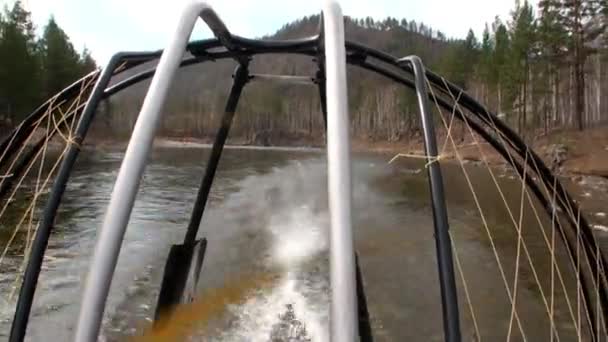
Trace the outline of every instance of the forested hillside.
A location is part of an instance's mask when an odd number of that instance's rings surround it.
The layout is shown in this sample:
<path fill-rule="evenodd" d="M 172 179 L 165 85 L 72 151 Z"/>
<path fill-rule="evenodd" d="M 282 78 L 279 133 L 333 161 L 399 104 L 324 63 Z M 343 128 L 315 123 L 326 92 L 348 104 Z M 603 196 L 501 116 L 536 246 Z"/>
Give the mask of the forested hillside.
<path fill-rule="evenodd" d="M 80 77 L 96 68 L 96 63 L 92 58 L 89 51 L 85 49 L 81 54 L 76 51 L 66 34 L 52 17 L 44 27 L 41 37 L 37 37 L 35 33 L 35 27 L 31 20 L 30 15 L 18 0 L 11 9 L 5 7 L 0 16 L 0 129 L 5 130 L 16 124 L 45 100 L 70 84 Z"/>
<path fill-rule="evenodd" d="M 379 21 L 372 18 L 346 18 L 346 33 L 348 39 L 366 44 L 397 56 L 418 54 L 428 67 L 460 85 L 502 117 L 524 136 L 564 128 L 582 130 L 608 121 L 608 77 L 605 63 L 608 59 L 608 0 L 541 0 L 535 8 L 526 1 L 516 1 L 509 18 L 490 18 L 481 37 L 476 37 L 472 30 L 463 39 L 455 39 L 411 18 L 401 19 L 390 17 Z M 0 112 L 3 125 L 13 124 L 43 100 L 95 66 L 88 52 L 77 53 L 66 35 L 52 18 L 46 26 L 42 37 L 37 38 L 28 14 L 17 3 L 12 10 L 6 10 L 0 18 Z M 323 127 L 317 89 L 313 87 L 263 83 L 248 85 L 241 101 L 232 135 L 242 142 L 275 143 L 320 140 Z M 217 61 L 185 68 L 180 71 L 167 104 L 161 135 L 205 139 L 213 135 L 222 112 L 235 64 L 230 61 Z M 411 92 L 354 67 L 349 67 L 349 96 L 353 133 L 358 137 L 379 141 L 400 141 L 417 134 L 419 124 L 415 99 Z M 134 123 L 148 84 L 144 83 L 118 94 L 99 108 L 103 113 L 96 125 L 96 132 L 111 132 L 118 138 L 127 136 Z M 313 76 L 316 70 L 315 62 L 305 56 L 257 56 L 251 68 L 253 72 Z M 266 39 L 296 38 L 317 34 L 319 15 L 312 15 L 285 25 Z"/>
<path fill-rule="evenodd" d="M 522 134 L 566 127 L 580 129 L 608 120 L 607 79 L 605 63 L 608 56 L 606 32 L 606 2 L 597 0 L 542 0 L 536 9 L 526 2 L 516 2 L 509 18 L 494 18 L 478 39 L 472 31 L 463 39 L 450 39 L 443 33 L 415 20 L 388 18 L 378 22 L 371 18 L 346 18 L 346 31 L 348 39 L 364 43 L 397 56 L 418 54 L 428 67 L 440 73 L 461 86 L 504 118 Z M 317 90 L 313 87 L 257 84 L 247 87 L 238 111 L 237 122 L 233 134 L 245 141 L 269 143 L 292 139 L 317 137 L 322 127 Z M 393 141 L 406 139 L 418 131 L 417 109 L 411 92 L 350 66 L 348 81 L 353 134 L 367 139 Z M 184 137 L 205 138 L 213 134 L 222 110 L 234 64 L 229 62 L 215 62 L 210 65 L 190 67 L 181 71 L 173 91 L 162 128 L 163 135 Z M 133 123 L 147 85 L 143 85 L 125 93 L 105 105 L 106 125 L 111 125 L 115 132 L 127 134 Z M 314 75 L 315 65 L 309 58 L 264 56 L 258 58 L 252 67 L 253 72 L 297 75 Z M 294 38 L 315 34 L 319 16 L 309 16 L 288 24 L 266 39 Z"/>

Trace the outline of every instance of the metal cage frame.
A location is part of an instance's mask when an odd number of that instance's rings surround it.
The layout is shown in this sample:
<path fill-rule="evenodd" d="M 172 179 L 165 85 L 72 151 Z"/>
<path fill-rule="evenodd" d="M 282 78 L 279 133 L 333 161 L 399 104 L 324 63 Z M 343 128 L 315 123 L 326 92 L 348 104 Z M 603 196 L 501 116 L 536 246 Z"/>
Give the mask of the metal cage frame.
<path fill-rule="evenodd" d="M 273 53 L 296 54 L 311 57 L 316 61 L 318 69 L 313 81 L 318 87 L 327 135 L 327 144 L 330 210 L 331 326 L 331 341 L 343 342 L 358 340 L 356 271 L 351 222 L 351 191 L 348 111 L 346 88 L 346 65 L 352 65 L 383 76 L 416 92 L 424 135 L 425 153 L 429 161 L 428 175 L 435 233 L 445 341 L 461 341 L 459 314 L 448 221 L 440 166 L 429 100 L 433 100 L 441 107 L 453 112 L 455 117 L 467 124 L 488 143 L 522 176 L 531 169 L 539 178 L 523 177 L 528 187 L 550 216 L 556 205 L 541 191 L 541 187 L 555 188 L 557 204 L 565 213 L 570 207 L 575 212 L 581 212 L 576 203 L 542 160 L 517 134 L 495 115 L 457 86 L 424 67 L 421 60 L 414 56 L 398 58 L 378 50 L 345 39 L 342 12 L 336 1 L 327 1 L 323 9 L 319 33 L 312 37 L 279 41 L 253 40 L 231 33 L 209 5 L 199 0 L 195 0 L 184 9 L 170 45 L 164 50 L 149 52 L 123 52 L 115 54 L 103 69 L 85 76 L 68 87 L 34 111 L 1 143 L 0 167 L 4 167 L 34 128 L 34 122 L 58 101 L 69 99 L 84 83 L 96 79 L 95 85 L 84 108 L 73 114 L 81 116 L 75 132 L 76 141 L 69 146 L 55 179 L 36 233 L 22 283 L 10 335 L 10 341 L 18 342 L 24 339 L 41 266 L 58 208 L 74 165 L 100 102 L 133 85 L 153 77 L 118 176 L 90 269 L 77 327 L 76 341 L 93 341 L 97 338 L 108 292 L 122 241 L 160 115 L 160 110 L 176 70 L 185 66 L 223 59 L 233 59 L 238 63 L 224 113 L 196 199 L 184 242 L 189 243 L 195 240 L 222 151 L 231 126 L 241 92 L 247 83 L 256 76 L 249 73 L 249 62 L 256 55 Z M 605 329 L 608 318 L 608 280 L 605 275 L 608 265 L 584 216 L 576 219 L 566 215 L 568 225 L 557 224 L 559 235 L 575 266 L 579 259 L 571 235 L 580 229 L 583 245 L 580 258 L 591 265 L 599 264 L 604 274 L 597 279 L 580 276 L 583 297 L 590 319 L 588 323 L 591 336 L 596 340 L 595 312 L 591 308 L 590 291 L 598 287 Z M 141 64 L 159 59 L 158 65 L 108 87 L 112 77 Z M 209 26 L 215 37 L 188 43 L 188 38 L 198 17 Z M 451 94 L 460 94 L 458 101 L 437 97 L 429 87 L 449 99 Z M 10 184 L 0 186 L 0 200 L 5 195 Z M 525 172 L 524 164 L 534 166 Z M 187 51 L 192 57 L 183 58 Z M 307 81 L 298 77 L 297 82 Z"/>

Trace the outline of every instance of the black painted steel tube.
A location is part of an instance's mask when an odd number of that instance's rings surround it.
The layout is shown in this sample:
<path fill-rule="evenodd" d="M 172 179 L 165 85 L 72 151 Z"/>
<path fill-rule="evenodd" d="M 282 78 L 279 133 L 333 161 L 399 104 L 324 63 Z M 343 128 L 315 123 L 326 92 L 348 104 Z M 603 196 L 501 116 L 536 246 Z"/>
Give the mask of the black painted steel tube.
<path fill-rule="evenodd" d="M 315 55 L 315 49 L 322 36 L 310 37 L 292 41 L 269 41 L 259 42 L 234 35 L 229 38 L 241 48 L 241 52 L 248 55 L 279 52 L 309 55 Z M 463 107 L 469 110 L 489 125 L 496 125 L 499 131 L 507 137 L 507 141 L 522 158 L 526 152 L 525 145 L 521 139 L 494 115 L 469 96 L 463 92 L 460 103 Z M 409 65 L 399 66 L 399 60 L 392 56 L 383 52 L 351 41 L 346 41 L 346 48 L 359 54 L 372 57 L 390 65 L 400 67 L 411 74 L 412 70 Z M 194 54 L 209 54 L 205 50 L 222 45 L 216 38 L 189 43 L 188 50 Z M 595 252 L 592 247 L 596 243 L 592 236 L 591 230 L 585 218 L 581 217 L 580 224 L 586 243 L 585 251 L 595 259 Z M 447 81 L 448 89 L 443 83 L 443 79 L 430 71 L 425 71 L 430 82 L 439 90 L 445 93 L 449 91 L 460 93 L 460 89 Z M 541 172 L 540 176 L 548 187 L 553 185 L 552 176 L 542 161 L 533 151 L 529 151 L 532 159 L 539 168 Z M 575 213 L 578 209 L 576 204 L 565 191 L 561 183 L 557 180 L 558 193 L 560 201 L 560 206 L 563 210 L 567 210 L 567 206 L 574 208 Z M 604 256 L 600 256 L 603 268 L 608 269 Z M 569 218 L 574 227 L 576 222 Z M 602 293 L 602 297 L 606 297 L 606 293 Z M 595 260 L 590 260 L 591 264 Z"/>
<path fill-rule="evenodd" d="M 153 76 L 156 71 L 156 67 L 152 67 L 123 80 L 105 89 L 103 96 L 103 100 L 104 99 L 108 98 L 121 91 L 133 85 L 143 81 L 149 79 Z M 180 67 L 183 67 L 201 63 L 211 60 L 215 58 L 219 59 L 232 58 L 233 53 L 219 53 L 216 55 L 211 55 L 208 57 L 200 57 L 188 58 L 181 62 Z"/>
<path fill-rule="evenodd" d="M 243 89 L 249 78 L 248 64 L 244 63 L 237 66 L 234 76 L 234 80 L 226 105 L 221 124 L 215 139 L 203 179 L 196 198 L 193 209 L 191 218 L 184 240 L 184 244 L 193 243 L 196 238 L 202 217 L 208 198 L 215 174 L 234 116 L 239 99 Z"/>
<path fill-rule="evenodd" d="M 436 101 L 439 106 L 448 111 L 453 111 L 456 117 L 470 126 L 476 134 L 478 134 L 496 150 L 503 158 L 507 162 L 518 172 L 519 176 L 523 179 L 524 171 L 524 167 L 515 159 L 510 157 L 506 147 L 490 134 L 471 118 L 467 119 L 464 113 L 459 108 L 454 108 L 454 104 L 450 104 L 441 98 L 428 94 L 429 99 Z M 411 89 L 415 89 L 415 85 L 413 81 L 386 69 L 377 66 L 368 62 L 359 62 L 354 64 L 366 70 L 374 72 L 406 86 Z M 597 335 L 595 313 L 592 309 L 592 300 L 589 291 L 594 291 L 594 288 L 590 287 L 585 277 L 580 277 L 583 300 L 589 314 L 589 324 L 590 336 Z M 571 265 L 576 273 L 578 256 L 576 255 L 575 248 L 576 242 L 569 238 L 561 222 L 555 221 L 559 231 L 559 236 L 567 251 L 570 256 Z M 549 216 L 551 215 L 553 206 L 543 193 L 532 177 L 525 177 L 526 184 L 543 207 Z M 602 305 L 602 312 L 605 321 L 606 319 L 606 307 Z"/>
<path fill-rule="evenodd" d="M 448 111 L 454 110 L 455 116 L 462 121 L 470 125 L 474 132 L 478 134 L 494 148 L 518 173 L 522 178 L 524 174 L 524 167 L 515 159 L 510 157 L 506 147 L 498 141 L 471 118 L 466 119 L 465 115 L 459 108 L 454 108 L 454 104 L 450 104 L 441 98 L 436 98 L 429 94 L 429 98 L 436 101 L 440 106 Z M 591 309 L 593 306 L 589 290 L 594 292 L 594 288 L 590 287 L 585 277 L 580 277 L 583 300 L 589 316 L 589 324 L 590 336 L 595 336 L 597 332 L 596 328 L 595 311 Z M 379 74 L 402 84 L 413 90 L 415 87 L 414 82 L 395 73 L 367 62 L 364 62 L 355 64 L 365 69 Z M 567 253 L 570 255 L 571 265 L 576 273 L 578 257 L 575 252 L 575 248 L 576 242 L 571 239 L 566 233 L 565 229 L 558 219 L 556 222 L 560 235 L 559 236 L 566 249 Z M 530 188 L 534 195 L 544 208 L 548 215 L 551 215 L 553 206 L 540 189 L 532 177 L 525 177 L 526 185 Z M 602 303 L 602 317 L 606 320 L 606 307 Z"/>
<path fill-rule="evenodd" d="M 0 168 L 9 159 L 20 145 L 25 140 L 32 130 L 35 122 L 50 109 L 75 94 L 82 89 L 82 86 L 98 75 L 98 71 L 94 71 L 81 78 L 64 89 L 56 95 L 37 108 L 22 121 L 20 125 L 15 128 L 0 144 Z"/>
<path fill-rule="evenodd" d="M 365 289 L 361 270 L 359 262 L 359 258 L 357 254 L 355 257 L 356 265 L 356 286 L 357 296 L 358 318 L 359 334 L 360 342 L 374 342 L 373 336 L 370 317 L 367 302 L 367 298 L 365 293 Z"/>
<path fill-rule="evenodd" d="M 604 311 L 608 310 L 608 280 L 605 273 L 608 269 L 608 262 L 600 249 L 587 220 L 583 215 L 578 215 L 580 209 L 561 183 L 551 172 L 534 150 L 530 149 L 521 138 L 507 125 L 486 109 L 478 102 L 465 92 L 450 82 L 431 72 L 426 72 L 430 82 L 441 88 L 444 92 L 454 94 L 462 94 L 458 102 L 490 127 L 495 129 L 508 139 L 504 139 L 522 159 L 527 158 L 533 160 L 530 164 L 539 168 L 537 172 L 548 190 L 555 186 L 560 208 L 566 213 L 572 210 L 572 215 L 566 214 L 575 235 L 579 233 L 579 228 L 583 239 L 583 255 L 590 269 L 594 268 L 598 261 L 603 272 L 599 280 L 603 285 L 597 284 L 601 305 Z M 604 319 L 604 327 L 608 332 L 608 319 Z"/>
<path fill-rule="evenodd" d="M 290 53 L 314 56 L 318 54 L 318 44 L 323 35 L 288 41 L 257 41 L 232 35 L 228 38 L 238 51 L 229 51 L 211 52 L 206 50 L 218 47 L 228 47 L 217 39 L 211 39 L 189 43 L 188 50 L 199 58 L 206 57 L 202 60 L 214 59 L 211 55 L 225 53 L 219 58 L 251 56 L 255 54 L 274 53 Z M 559 206 L 565 211 L 571 206 L 576 213 L 578 209 L 573 200 L 536 154 L 528 149 L 523 140 L 493 114 L 489 112 L 475 100 L 463 92 L 458 104 L 469 111 L 486 125 L 506 137 L 506 141 L 522 159 L 529 152 L 531 159 L 540 169 L 538 173 L 542 181 L 550 188 L 556 180 L 558 190 Z M 386 53 L 351 42 L 346 42 L 347 50 L 363 56 L 370 56 L 390 65 L 400 67 L 407 72 L 414 73 L 409 64 L 399 65 L 401 61 Z M 590 264 L 594 264 L 596 257 L 600 259 L 602 267 L 606 270 L 606 262 L 601 251 L 596 254 L 595 247 L 596 241 L 586 220 L 581 216 L 580 225 L 584 241 L 584 256 Z M 443 79 L 430 71 L 425 72 L 432 86 L 445 94 L 453 93 L 460 94 L 461 89 L 448 82 L 444 83 Z M 153 72 L 149 71 L 144 75 L 134 76 L 125 83 L 118 84 L 106 90 L 103 97 L 107 97 L 124 88 L 151 76 Z M 127 70 L 138 64 L 157 58 L 162 50 L 149 53 L 141 53 L 136 57 L 136 62 L 127 64 L 121 71 Z M 603 308 L 606 302 L 606 279 L 602 276 L 602 284 L 598 284 Z M 486 132 L 485 136 L 479 133 L 494 146 L 501 146 L 497 141 L 489 140 L 490 135 Z M 513 163 L 508 156 L 503 148 L 502 156 L 509 162 Z M 566 217 L 573 227 L 577 226 L 572 217 Z M 55 210 L 61 197 L 61 193 L 57 198 Z M 533 187 L 533 191 L 536 195 L 539 187 Z M 520 173 L 522 169 L 514 166 Z M 50 214 L 54 219 L 55 211 Z M 28 264 L 26 276 L 30 269 Z M 200 61 L 192 61 L 192 65 Z M 20 135 L 24 132 L 15 131 Z M 59 175 L 63 174 L 61 169 Z"/>
<path fill-rule="evenodd" d="M 520 137 L 494 114 L 489 111 L 478 102 L 460 88 L 429 70 L 424 71 L 430 83 L 445 94 L 460 94 L 459 104 L 471 112 L 490 127 L 495 127 L 498 132 L 506 137 L 506 141 L 521 158 L 525 158 L 525 153 L 529 153 L 529 156 L 540 171 L 539 175 L 549 189 L 555 182 L 558 192 L 560 208 L 566 212 L 568 211 L 568 207 L 572 208 L 574 213 L 578 213 L 578 207 L 571 197 L 566 191 L 560 181 L 555 178 L 539 156 L 532 150 L 530 150 Z M 404 59 L 397 59 L 391 55 L 355 42 L 347 41 L 346 46 L 347 51 L 354 51 L 374 58 L 382 62 L 398 67 L 411 74 L 413 73 L 412 67 Z M 597 243 L 593 236 L 591 229 L 585 218 L 581 215 L 579 224 L 585 240 L 585 251 L 595 259 L 595 247 Z M 600 250 L 600 261 L 603 269 L 608 272 L 608 263 Z M 577 223 L 570 218 L 571 226 L 576 227 Z M 604 293 L 600 295 L 605 298 L 608 294 Z M 589 264 L 595 264 L 595 260 L 591 260 Z"/>
<path fill-rule="evenodd" d="M 39 152 L 45 145 L 49 141 L 55 136 L 59 129 L 54 129 L 50 132 L 47 132 L 44 137 L 40 138 L 36 144 L 26 153 L 22 157 L 20 161 L 14 166 L 9 175 L 5 175 L 5 177 L 0 184 L 0 203 L 8 193 L 13 189 L 14 181 L 22 176 L 22 173 L 25 172 L 27 165 L 37 156 Z M 83 106 L 81 105 L 72 112 L 65 116 L 64 121 L 70 118 L 74 115 L 78 115 L 81 111 Z"/>
<path fill-rule="evenodd" d="M 13 189 L 14 181 L 19 178 L 26 168 L 45 145 L 45 144 L 49 138 L 45 137 L 40 138 L 38 142 L 26 153 L 22 157 L 20 161 L 16 164 L 10 175 L 6 175 L 4 181 L 0 185 L 0 203 L 8 193 Z M 52 132 L 51 136 L 55 134 Z"/>
<path fill-rule="evenodd" d="M 316 74 L 317 85 L 319 93 L 319 97 L 321 109 L 324 125 L 324 133 L 327 134 L 327 112 L 326 89 L 326 81 L 324 69 L 323 70 L 322 65 L 320 65 L 318 70 Z"/>
<path fill-rule="evenodd" d="M 393 57 L 389 55 L 379 51 L 361 46 L 355 43 L 347 42 L 347 47 L 350 47 L 351 51 L 355 51 L 355 55 L 359 55 L 365 57 L 369 52 L 369 55 L 378 59 L 388 64 L 395 66 L 399 66 L 399 60 L 397 60 Z M 500 122 L 497 118 L 493 118 L 491 113 L 487 113 L 484 109 L 485 114 L 484 116 L 471 112 L 486 124 L 492 128 L 493 127 L 491 124 L 493 121 L 498 127 Z M 563 189 L 560 193 L 560 201 L 559 205 L 563 210 L 566 206 L 566 203 L 570 203 L 569 198 L 564 198 L 562 195 Z M 108 96 L 119 90 L 121 90 L 117 88 L 122 88 L 128 86 L 128 83 L 123 85 L 117 85 L 112 88 L 112 92 L 109 88 L 108 90 L 111 94 L 108 94 Z M 447 93 L 445 85 L 436 83 L 433 85 L 445 94 Z M 600 292 L 601 293 L 602 307 L 606 302 L 604 293 L 605 291 L 605 283 Z M 378 72 L 382 69 L 377 70 L 372 70 L 375 68 L 377 69 L 377 66 L 367 63 L 366 69 Z M 540 161 L 541 168 L 541 172 L 539 175 L 545 182 L 547 185 L 547 180 L 543 176 L 544 171 L 542 165 L 542 161 Z M 512 147 L 517 152 L 522 150 L 518 150 L 516 145 L 515 145 L 507 138 L 507 143 Z M 358 65 L 362 62 L 351 58 L 349 62 L 351 64 Z M 212 41 L 205 41 L 202 45 L 211 46 L 216 43 Z M 506 160 L 511 163 L 510 158 L 508 153 L 501 153 Z M 312 55 L 311 51 L 302 51 L 296 53 L 307 55 Z M 223 58 L 227 58 L 232 55 L 226 52 L 223 56 L 218 56 L 218 59 Z M 572 221 L 572 217 L 567 217 L 573 227 L 577 223 Z M 583 218 L 580 223 L 582 227 L 588 224 Z M 461 103 L 462 106 L 470 110 L 474 109 L 467 106 L 466 103 Z M 589 248 L 589 242 L 587 241 L 585 254 L 588 254 L 587 251 Z M 149 75 L 153 74 L 153 70 L 148 71 Z M 187 64 L 193 64 L 198 61 L 190 61 L 192 62 Z M 433 72 L 427 71 L 427 76 Z M 413 88 L 413 83 L 409 86 Z M 545 210 L 550 210 L 547 206 Z M 496 144 L 491 144 L 495 147 L 496 147 Z M 197 46 L 194 42 L 193 46 Z M 244 53 L 242 54 L 247 54 L 246 50 Z M 405 69 L 411 70 L 409 67 Z M 146 78 L 145 76 L 139 80 Z M 483 138 L 487 140 L 487 136 Z M 384 75 L 390 78 L 390 76 Z M 593 260 L 588 262 L 594 262 Z M 436 82 L 438 80 L 435 78 Z M 549 215 L 551 213 L 548 211 Z M 412 81 L 406 80 L 410 82 Z M 445 108 L 449 110 L 449 108 Z M 492 120 L 491 122 L 488 120 Z M 135 78 L 136 76 L 132 77 Z M 401 80 L 404 81 L 405 79 Z"/>
<path fill-rule="evenodd" d="M 432 116 L 430 111 L 424 66 L 418 56 L 407 57 L 414 69 L 416 91 L 419 104 L 425 144 L 425 153 L 428 159 L 427 165 L 434 223 L 440 287 L 441 291 L 443 320 L 445 341 L 450 342 L 461 342 L 460 324 L 458 302 L 453 263 L 451 239 L 449 233 L 449 227 L 441 169 L 438 159 L 438 151 Z"/>
<path fill-rule="evenodd" d="M 59 205 L 70 175 L 80 150 L 80 145 L 83 141 L 94 118 L 97 106 L 102 96 L 104 90 L 109 82 L 114 70 L 118 65 L 128 54 L 120 53 L 113 56 L 99 78 L 83 111 L 81 119 L 76 129 L 75 140 L 68 149 L 52 188 L 31 248 L 31 252 L 20 291 L 9 340 L 11 342 L 22 342 L 25 336 L 30 313 L 43 259 Z"/>
<path fill-rule="evenodd" d="M 81 90 L 83 85 L 91 81 L 91 78 L 95 78 L 99 76 L 99 70 L 95 70 L 84 76 L 62 90 L 50 99 L 45 102 L 28 115 L 11 133 L 5 137 L 0 145 L 0 151 L 2 151 L 0 159 L 0 169 L 4 163 L 14 152 L 14 146 L 19 146 L 31 131 L 33 127 L 32 124 L 48 110 L 52 108 L 62 101 L 70 98 Z M 124 60 L 132 62 L 126 67 L 114 72 L 114 75 L 119 74 L 142 63 L 144 63 L 160 57 L 162 50 L 150 52 L 135 52 L 121 53 L 126 56 Z M 209 48 L 216 46 L 216 40 L 195 41 L 195 45 L 209 46 Z"/>
<path fill-rule="evenodd" d="M 242 53 L 248 55 L 268 53 L 294 53 L 314 56 L 316 47 L 322 35 L 289 41 L 257 41 L 232 35 L 229 39 L 240 48 Z M 522 158 L 526 152 L 525 145 L 522 140 L 493 114 L 488 111 L 476 101 L 463 92 L 460 103 L 463 107 L 469 110 L 490 126 L 495 125 L 500 133 L 508 137 L 507 141 Z M 359 54 L 372 57 L 390 65 L 400 67 L 406 71 L 412 73 L 410 66 L 399 65 L 399 60 L 389 54 L 348 40 L 345 45 L 348 51 L 354 51 Z M 206 50 L 223 45 L 216 38 L 189 43 L 188 50 L 194 54 L 209 54 Z M 449 91 L 460 93 L 461 89 L 448 82 L 447 89 L 442 78 L 427 69 L 426 73 L 429 80 L 437 89 L 445 93 Z M 592 236 L 591 230 L 585 218 L 581 217 L 580 224 L 586 243 L 585 252 L 595 258 L 595 252 L 592 247 L 596 243 Z M 552 176 L 543 162 L 533 151 L 529 151 L 532 159 L 539 168 L 541 173 L 539 174 L 547 186 L 552 186 L 553 182 Z M 574 208 L 575 213 L 578 208 L 573 200 L 565 191 L 561 183 L 557 180 L 558 193 L 561 208 L 567 211 L 567 206 Z M 603 269 L 608 270 L 608 266 L 603 255 L 600 257 Z M 571 223 L 575 226 L 576 222 L 569 218 Z"/>
<path fill-rule="evenodd" d="M 506 124 L 460 88 L 431 71 L 427 71 L 426 74 L 430 83 L 446 94 L 460 94 L 459 104 L 470 111 L 490 127 L 495 129 L 506 138 L 505 140 L 522 159 L 526 158 L 526 153 L 532 161 L 532 164 L 538 167 L 538 173 L 547 188 L 551 188 L 555 185 L 560 207 L 565 213 L 571 209 L 575 217 L 580 209 L 576 203 L 568 193 L 558 179 L 551 173 L 549 169 L 538 155 L 526 145 L 524 141 Z M 579 225 L 585 244 L 583 244 L 585 256 L 588 260 L 589 265 L 595 265 L 597 257 L 605 274 L 608 269 L 608 262 L 602 252 L 596 253 L 597 242 L 589 225 L 585 217 L 580 214 L 580 218 L 568 217 L 574 230 Z M 604 284 L 600 293 L 600 297 L 604 307 L 608 307 L 608 280 L 604 274 L 601 280 Z M 397 59 L 397 64 L 401 64 L 402 69 L 411 73 L 411 68 Z M 386 58 L 386 54 L 379 54 L 383 59 Z M 390 61 L 382 60 L 388 63 L 392 63 Z"/>
<path fill-rule="evenodd" d="M 317 51 L 317 55 L 315 59 L 317 64 L 317 68 L 316 77 L 319 93 L 319 97 L 323 119 L 324 125 L 324 135 L 327 136 L 327 110 L 326 79 L 324 49 L 324 41 L 325 37 L 323 21 L 323 13 L 321 12 L 319 21 L 319 25 L 317 39 L 317 45 L 316 47 Z"/>

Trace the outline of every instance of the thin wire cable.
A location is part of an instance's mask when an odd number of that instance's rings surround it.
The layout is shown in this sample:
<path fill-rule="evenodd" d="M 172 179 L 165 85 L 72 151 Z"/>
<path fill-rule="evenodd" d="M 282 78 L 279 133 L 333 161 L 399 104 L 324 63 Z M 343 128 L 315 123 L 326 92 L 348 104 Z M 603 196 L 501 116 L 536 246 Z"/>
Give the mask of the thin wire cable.
<path fill-rule="evenodd" d="M 480 217 L 489 239 L 491 248 L 497 262 L 498 267 L 510 304 L 512 304 L 513 298 L 506 277 L 503 266 L 500 260 L 500 257 L 496 248 L 493 237 L 477 196 L 469 176 L 458 150 L 454 150 L 454 154 L 459 163 L 465 177 L 465 179 L 473 197 L 476 206 L 480 215 Z M 515 318 L 524 341 L 527 341 L 525 334 L 516 310 L 515 314 Z M 449 137 L 453 147 L 457 146 L 451 135 Z M 439 116 L 446 127 L 447 125 L 444 118 L 441 115 Z M 434 95 L 433 88 L 430 87 L 433 97 L 436 98 Z M 438 104 L 436 100 L 434 104 Z"/>
<path fill-rule="evenodd" d="M 498 183 L 495 176 L 487 162 L 487 159 L 482 149 L 478 148 L 486 167 L 489 171 L 492 178 L 495 183 L 508 212 L 515 226 L 515 220 L 501 188 Z M 540 230 L 547 245 L 551 253 L 554 253 L 548 241 L 543 224 L 534 205 L 528 190 L 526 187 L 526 196 L 538 222 Z M 531 269 L 534 276 L 545 305 L 547 308 L 546 298 L 543 293 L 544 292 L 540 283 L 540 281 L 535 268 L 532 263 L 531 258 L 524 242 L 523 246 L 526 254 L 531 265 Z M 574 316 L 574 311 L 570 303 L 568 296 L 566 295 L 565 297 L 574 325 L 578 330 L 576 318 Z M 555 264 L 561 284 L 565 294 L 567 293 L 566 287 L 559 267 Z M 463 120 L 466 124 L 472 137 L 476 141 L 475 136 L 465 116 L 463 114 Z M 509 153 L 510 149 L 502 140 L 501 143 L 506 150 L 512 164 L 514 161 L 512 155 Z M 571 255 L 569 255 L 572 263 L 574 266 L 574 261 Z M 547 309 L 549 316 L 551 310 Z M 493 129 L 497 130 L 495 124 Z M 523 178 L 518 174 L 520 180 Z M 450 94 L 454 100 L 454 96 L 450 93 Z M 558 331 L 555 329 L 556 335 Z M 459 106 L 459 105 L 456 101 L 456 105 Z"/>
<path fill-rule="evenodd" d="M 456 263 L 457 268 L 462 282 L 466 300 L 470 314 L 472 319 L 475 332 L 477 338 L 475 342 L 481 342 L 482 338 L 480 332 L 474 308 L 472 302 L 468 285 L 466 279 L 464 275 L 464 271 L 460 261 L 458 252 L 455 240 L 452 234 L 450 233 L 452 244 L 453 252 L 455 257 Z"/>
<path fill-rule="evenodd" d="M 526 186 L 525 180 L 527 175 L 527 154 L 526 159 L 524 165 L 524 170 L 521 193 L 520 208 L 519 222 L 517 230 L 517 234 L 518 236 L 517 241 L 516 262 L 514 275 L 513 290 L 513 301 L 512 303 L 510 319 L 507 337 L 507 341 L 510 341 L 511 337 L 514 316 L 517 299 L 520 262 L 522 239 L 522 225 L 524 213 L 524 197 Z"/>

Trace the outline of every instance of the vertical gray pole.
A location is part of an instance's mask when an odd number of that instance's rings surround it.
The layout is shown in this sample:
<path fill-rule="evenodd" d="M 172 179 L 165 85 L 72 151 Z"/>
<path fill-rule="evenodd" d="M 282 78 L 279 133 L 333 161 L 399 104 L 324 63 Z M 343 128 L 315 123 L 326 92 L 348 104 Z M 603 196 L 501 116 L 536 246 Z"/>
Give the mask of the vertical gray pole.
<path fill-rule="evenodd" d="M 153 140 L 161 115 L 161 111 L 173 79 L 183 56 L 190 35 L 192 31 L 196 20 L 203 11 L 211 9 L 206 3 L 197 0 L 191 2 L 184 8 L 177 27 L 167 48 L 163 53 L 143 104 L 134 129 L 114 187 L 103 225 L 99 233 L 98 238 L 85 287 L 74 341 L 82 342 L 96 341 L 98 336 L 107 297 L 126 228 Z"/>
<path fill-rule="evenodd" d="M 345 42 L 343 16 L 340 6 L 335 1 L 329 0 L 325 2 L 323 12 L 326 67 L 327 137 L 328 181 L 330 220 L 330 267 L 331 293 L 331 342 L 351 342 L 358 341 L 355 257 L 353 242 L 351 207 L 352 198 L 351 187 L 350 139 L 347 95 Z"/>

